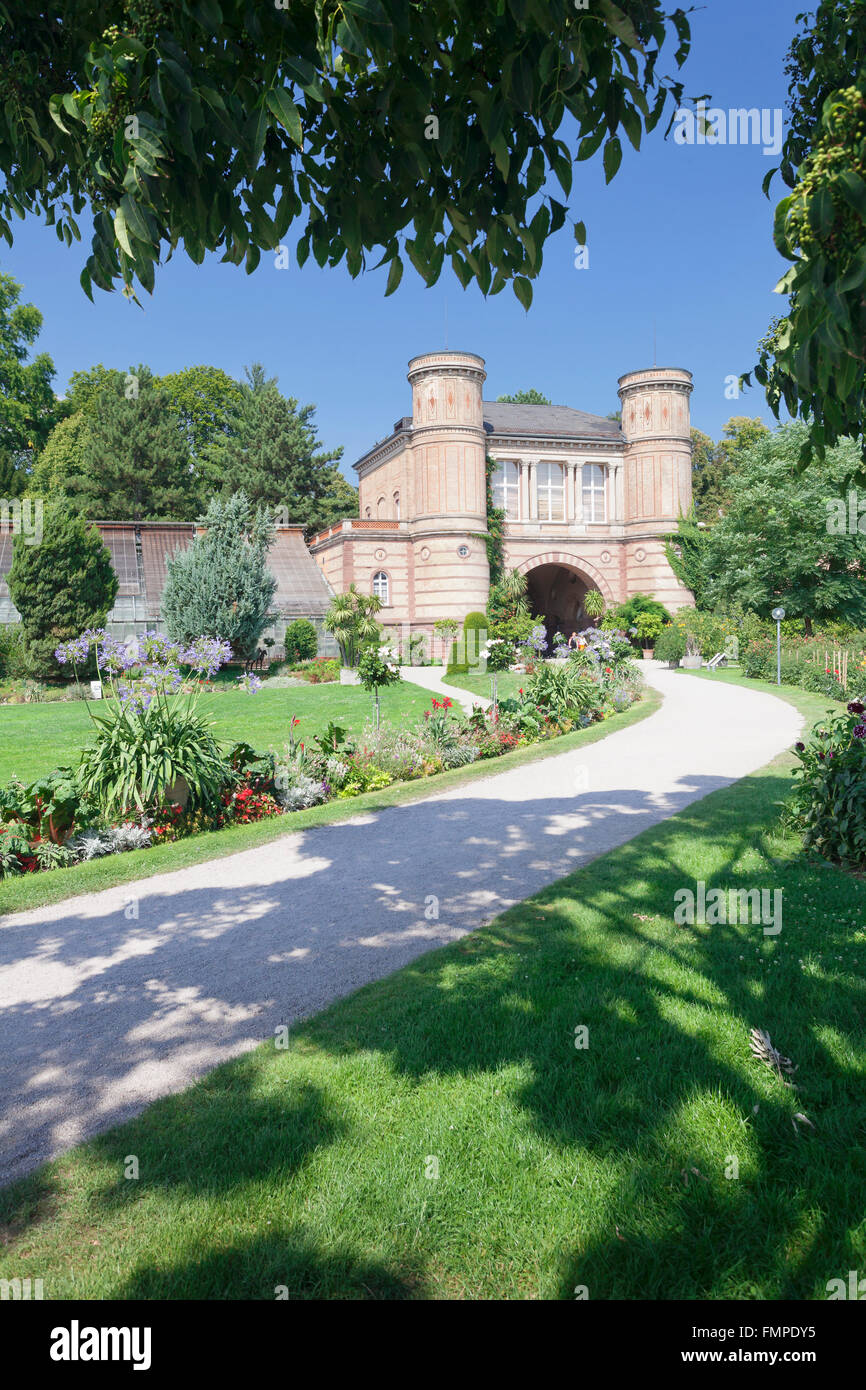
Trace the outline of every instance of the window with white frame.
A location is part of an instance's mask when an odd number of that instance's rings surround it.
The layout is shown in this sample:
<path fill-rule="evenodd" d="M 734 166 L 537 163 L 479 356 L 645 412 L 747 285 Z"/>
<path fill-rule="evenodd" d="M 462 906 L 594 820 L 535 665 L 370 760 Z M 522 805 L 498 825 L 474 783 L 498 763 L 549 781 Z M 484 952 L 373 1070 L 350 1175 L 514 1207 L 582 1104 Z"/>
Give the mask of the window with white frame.
<path fill-rule="evenodd" d="M 494 508 L 504 511 L 506 519 L 517 520 L 520 516 L 519 493 L 519 466 L 513 459 L 497 462 L 492 479 Z"/>
<path fill-rule="evenodd" d="M 373 576 L 372 589 L 373 595 L 379 598 L 383 606 L 389 606 L 389 577 L 386 572 L 380 571 Z"/>
<path fill-rule="evenodd" d="M 603 523 L 606 519 L 605 497 L 606 493 L 605 478 L 605 470 L 603 464 L 583 464 L 582 473 L 583 520 L 590 523 Z"/>
<path fill-rule="evenodd" d="M 539 521 L 557 521 L 564 520 L 564 469 L 560 463 L 541 462 L 536 466 L 538 517 Z"/>
<path fill-rule="evenodd" d="M 400 496 L 399 491 L 393 494 L 394 512 L 395 519 L 400 520 Z"/>

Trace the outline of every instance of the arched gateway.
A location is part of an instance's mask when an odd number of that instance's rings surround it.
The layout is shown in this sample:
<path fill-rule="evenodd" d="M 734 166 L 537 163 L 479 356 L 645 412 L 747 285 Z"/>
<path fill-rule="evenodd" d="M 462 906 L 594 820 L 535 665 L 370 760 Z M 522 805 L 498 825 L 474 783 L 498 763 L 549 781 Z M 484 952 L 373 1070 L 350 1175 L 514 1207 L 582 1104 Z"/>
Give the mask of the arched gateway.
<path fill-rule="evenodd" d="M 488 506 L 500 514 L 505 566 L 526 572 L 537 611 L 543 613 L 551 634 L 586 625 L 582 601 L 588 589 L 596 587 L 610 606 L 638 592 L 652 595 L 672 610 L 692 600 L 669 564 L 664 542 L 691 505 L 690 373 L 686 369 L 655 366 L 620 377 L 621 421 L 570 407 L 483 400 L 486 364 L 476 353 L 446 349 L 418 355 L 408 365 L 413 410 L 397 419 L 391 432 L 357 462 L 360 514 L 311 538 L 310 548 L 334 592 L 343 593 L 353 584 L 369 595 L 384 571 L 390 578 L 381 620 L 392 632 L 406 628 L 431 635 L 443 618 L 461 624 L 469 613 L 484 612 L 489 601 Z"/>
<path fill-rule="evenodd" d="M 607 580 L 591 563 L 563 552 L 549 551 L 524 561 L 515 568 L 526 576 L 530 604 L 533 612 L 543 616 L 549 646 L 558 630 L 567 638 L 590 624 L 584 610 L 584 599 L 589 589 L 598 589 L 608 605 L 616 601 Z"/>

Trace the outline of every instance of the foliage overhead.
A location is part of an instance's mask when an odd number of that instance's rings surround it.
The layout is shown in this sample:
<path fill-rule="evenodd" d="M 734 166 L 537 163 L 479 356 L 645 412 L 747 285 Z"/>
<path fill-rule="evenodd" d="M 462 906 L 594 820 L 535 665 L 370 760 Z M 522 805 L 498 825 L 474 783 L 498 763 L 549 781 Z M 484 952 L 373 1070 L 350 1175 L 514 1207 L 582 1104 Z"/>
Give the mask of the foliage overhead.
<path fill-rule="evenodd" d="M 129 0 L 109 12 L 87 0 L 72 0 L 47 12 L 25 0 L 0 0 L 0 35 L 8 54 L 0 85 L 0 232 L 12 241 L 11 215 L 42 214 L 68 244 L 81 235 L 77 219 L 88 206 L 93 216 L 93 245 L 80 281 L 87 292 L 138 282 L 151 292 L 160 255 L 182 245 L 197 264 L 211 250 L 252 272 L 264 252 L 276 250 L 300 218 L 297 260 L 345 266 L 356 277 L 374 257 L 389 266 L 387 294 L 400 284 L 405 255 L 429 286 L 439 278 L 446 256 L 459 280 L 496 294 L 510 281 L 520 302 L 528 308 L 546 239 L 565 223 L 574 163 L 600 151 L 608 182 L 620 167 L 624 139 L 634 146 L 681 102 L 683 87 L 661 67 L 673 38 L 672 66 L 681 67 L 690 51 L 690 25 L 682 7 L 667 15 L 662 0 L 596 0 L 586 9 L 568 0 L 343 0 L 259 5 L 246 0 Z M 578 123 L 577 154 L 557 135 L 567 115 Z M 544 190 L 552 174 L 561 198 Z"/>
<path fill-rule="evenodd" d="M 782 407 L 810 424 L 803 441 L 801 464 L 846 436 L 866 436 L 866 149 L 866 0 L 822 0 L 815 15 L 798 15 L 802 27 L 788 53 L 789 121 L 780 170 L 771 170 L 764 181 L 765 192 L 778 171 L 791 191 L 777 206 L 774 225 L 775 246 L 792 264 L 775 289 L 789 298 L 788 313 L 774 321 L 762 342 L 754 374 L 778 419 Z"/>

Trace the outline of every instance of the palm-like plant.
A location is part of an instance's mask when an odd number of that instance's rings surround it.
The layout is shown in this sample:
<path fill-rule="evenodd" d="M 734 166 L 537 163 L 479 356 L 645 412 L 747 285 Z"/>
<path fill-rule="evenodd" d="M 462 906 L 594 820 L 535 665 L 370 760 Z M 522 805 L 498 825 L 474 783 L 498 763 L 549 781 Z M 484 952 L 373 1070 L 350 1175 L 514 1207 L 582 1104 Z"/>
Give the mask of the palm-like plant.
<path fill-rule="evenodd" d="M 376 595 L 364 595 L 352 583 L 346 593 L 335 596 L 323 624 L 326 630 L 334 636 L 340 650 L 342 664 L 347 667 L 356 667 L 364 647 L 378 639 L 380 629 L 375 617 L 382 607 L 381 601 Z"/>
<path fill-rule="evenodd" d="M 488 605 L 488 612 L 492 620 L 499 621 L 528 616 L 530 611 L 526 576 L 515 568 L 504 573 L 492 589 Z"/>
<path fill-rule="evenodd" d="M 604 598 L 599 589 L 589 589 L 584 596 L 583 605 L 584 611 L 587 617 L 593 620 L 600 618 L 604 615 L 606 606 Z"/>

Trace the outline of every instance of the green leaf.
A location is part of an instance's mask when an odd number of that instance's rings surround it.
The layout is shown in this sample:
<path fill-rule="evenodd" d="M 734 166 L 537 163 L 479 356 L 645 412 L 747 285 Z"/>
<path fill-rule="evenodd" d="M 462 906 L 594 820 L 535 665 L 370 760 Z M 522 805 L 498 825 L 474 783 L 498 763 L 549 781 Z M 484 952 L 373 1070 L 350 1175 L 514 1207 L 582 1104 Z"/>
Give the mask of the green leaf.
<path fill-rule="evenodd" d="M 386 298 L 396 291 L 403 277 L 403 264 L 398 254 L 391 263 L 385 294 Z"/>
<path fill-rule="evenodd" d="M 113 224 L 115 236 L 117 240 L 130 259 L 135 260 L 135 255 L 126 222 L 122 207 L 119 207 L 115 215 Z"/>
<path fill-rule="evenodd" d="M 293 100 L 285 89 L 279 88 L 267 93 L 267 105 L 280 124 L 287 132 L 292 140 L 299 148 L 303 148 L 303 132 L 299 112 Z"/>
<path fill-rule="evenodd" d="M 622 150 L 621 143 L 618 137 L 612 135 L 605 145 L 603 159 L 606 183 L 610 183 L 620 167 L 622 156 Z"/>
<path fill-rule="evenodd" d="M 839 176 L 838 182 L 841 186 L 842 193 L 846 200 L 858 213 L 861 218 L 866 222 L 866 184 L 853 170 L 845 169 Z"/>
<path fill-rule="evenodd" d="M 634 48 L 643 51 L 643 46 L 638 37 L 631 20 L 612 0 L 595 0 L 609 27 L 629 48 Z"/>
<path fill-rule="evenodd" d="M 513 288 L 515 294 L 523 308 L 528 312 L 533 300 L 533 287 L 530 280 L 522 276 L 517 276 L 513 282 Z"/>
<path fill-rule="evenodd" d="M 121 198 L 120 209 L 123 215 L 125 225 L 135 237 L 146 245 L 152 244 L 153 240 L 151 231 L 140 209 L 128 193 Z"/>
<path fill-rule="evenodd" d="M 574 223 L 574 231 L 577 244 L 582 247 L 586 245 L 586 228 L 584 223 L 581 221 Z"/>

